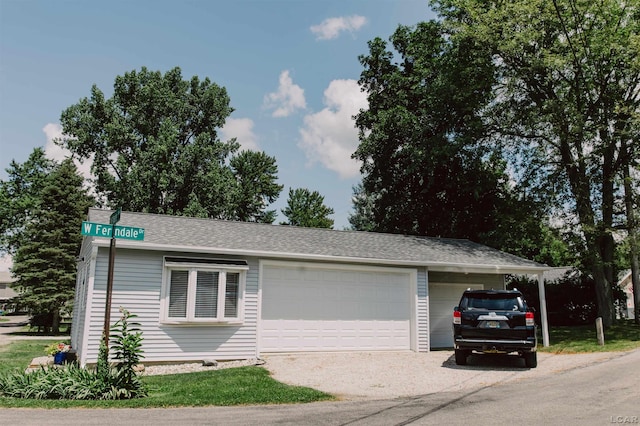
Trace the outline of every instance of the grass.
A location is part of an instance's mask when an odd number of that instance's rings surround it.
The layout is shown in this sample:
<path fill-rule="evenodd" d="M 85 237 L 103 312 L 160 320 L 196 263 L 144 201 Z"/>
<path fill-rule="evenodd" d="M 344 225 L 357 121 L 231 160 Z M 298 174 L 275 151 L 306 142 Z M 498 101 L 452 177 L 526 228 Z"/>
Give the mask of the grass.
<path fill-rule="evenodd" d="M 52 408 L 70 408 L 74 407 L 93 408 L 144 408 L 167 407 L 204 406 L 217 405 L 221 406 L 240 405 L 303 403 L 336 399 L 332 395 L 309 388 L 283 384 L 271 378 L 269 372 L 261 367 L 239 367 L 212 371 L 183 374 L 143 377 L 149 391 L 149 396 L 145 398 L 119 401 L 85 401 L 18 399 L 0 397 L 0 407 Z M 36 341 L 23 340 L 14 342 L 4 347 L 0 347 L 0 373 L 16 369 L 23 370 L 34 357 L 44 356 L 44 347 L 57 341 L 42 340 Z"/>
<path fill-rule="evenodd" d="M 605 346 L 598 345 L 595 325 L 585 326 L 550 327 L 550 347 L 545 347 L 539 346 L 538 350 L 542 352 L 557 353 L 585 353 L 592 352 L 625 351 L 640 348 L 640 326 L 636 325 L 630 320 L 616 322 L 604 331 L 605 341 Z M 540 336 L 539 342 L 543 341 Z"/>

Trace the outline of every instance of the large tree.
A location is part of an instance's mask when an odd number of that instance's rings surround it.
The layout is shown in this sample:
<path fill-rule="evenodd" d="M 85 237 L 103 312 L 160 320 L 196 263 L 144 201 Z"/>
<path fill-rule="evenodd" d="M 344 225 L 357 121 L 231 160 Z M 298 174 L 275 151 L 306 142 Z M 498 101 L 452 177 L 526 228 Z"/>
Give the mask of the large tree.
<path fill-rule="evenodd" d="M 290 188 L 286 207 L 280 211 L 287 217 L 288 221 L 280 224 L 287 225 L 316 228 L 333 228 L 334 220 L 328 217 L 334 213 L 334 209 L 325 205 L 323 196 L 317 191 L 311 191 L 306 188 L 298 188 L 294 190 Z"/>
<path fill-rule="evenodd" d="M 536 244 L 542 238 L 541 213 L 543 204 L 535 197 L 521 195 L 520 188 L 511 187 L 506 170 L 506 163 L 499 150 L 488 144 L 479 143 L 488 136 L 482 118 L 482 111 L 490 104 L 495 76 L 495 67 L 490 52 L 470 39 L 459 39 L 453 44 L 439 22 L 419 23 L 415 28 L 400 26 L 390 38 L 392 51 L 380 37 L 369 42 L 369 54 L 359 57 L 364 68 L 359 81 L 368 98 L 369 107 L 355 116 L 361 142 L 353 156 L 362 162 L 362 183 L 354 189 L 354 212 L 349 221 L 357 229 L 446 237 L 465 238 L 507 249 L 517 254 L 537 257 Z M 524 235 L 532 229 L 537 232 L 532 241 L 526 241 Z M 505 234 L 523 244 L 506 244 Z M 516 212 L 519 220 L 506 220 Z"/>
<path fill-rule="evenodd" d="M 94 204 L 93 198 L 88 196 L 81 177 L 71 159 L 67 159 L 53 169 L 42 182 L 41 197 L 38 210 L 32 216 L 23 231 L 24 239 L 18 248 L 13 261 L 12 273 L 17 279 L 16 283 L 21 293 L 20 298 L 21 304 L 28 307 L 33 313 L 51 313 L 53 317 L 53 332 L 58 332 L 61 311 L 66 308 L 70 308 L 69 304 L 73 301 L 76 278 L 77 260 L 81 240 L 80 229 L 88 208 Z"/>
<path fill-rule="evenodd" d="M 499 80 L 494 88 L 495 102 L 485 112 L 485 117 L 503 139 L 509 139 L 520 153 L 529 152 L 529 157 L 538 159 L 532 166 L 546 168 L 548 185 L 566 189 L 565 203 L 572 205 L 576 223 L 576 231 L 583 239 L 583 260 L 595 280 L 599 314 L 607 325 L 612 324 L 613 316 L 611 287 L 615 282 L 613 263 L 614 245 L 613 230 L 617 223 L 614 207 L 622 170 L 638 152 L 622 150 L 630 144 L 638 144 L 632 138 L 637 131 L 640 103 L 640 7 L 639 1 L 605 0 L 596 2 L 585 0 L 517 0 L 506 2 L 490 2 L 475 0 L 443 0 L 431 2 L 443 18 L 452 39 L 473 40 L 475 44 L 491 51 Z"/>
<path fill-rule="evenodd" d="M 126 210 L 244 220 L 273 220 L 272 216 L 263 211 L 249 211 L 236 203 L 251 199 L 273 200 L 277 168 L 273 159 L 260 178 L 264 183 L 254 189 L 258 192 L 237 197 L 238 192 L 247 191 L 247 185 L 243 186 L 248 170 L 229 167 L 240 145 L 235 140 L 221 141 L 218 137 L 218 131 L 232 111 L 226 90 L 207 79 L 201 80 L 196 76 L 184 81 L 179 67 L 162 74 L 150 71 L 143 67 L 140 71 L 132 71 L 116 77 L 112 97 L 107 99 L 99 88 L 93 85 L 90 96 L 63 111 L 61 121 L 65 137 L 59 142 L 79 158 L 91 160 L 97 194 L 101 203 L 113 207 L 121 207 Z M 269 158 L 260 158 L 262 162 L 248 162 L 260 168 Z"/>
<path fill-rule="evenodd" d="M 36 148 L 24 163 L 11 162 L 10 167 L 6 169 L 8 176 L 7 181 L 0 181 L 0 252 L 15 253 L 25 239 L 23 231 L 26 225 L 30 223 L 40 208 L 41 198 L 41 192 L 44 186 L 45 179 L 54 166 L 54 162 L 46 158 L 43 148 Z"/>
<path fill-rule="evenodd" d="M 499 175 L 494 165 L 483 161 L 484 152 L 472 143 L 478 138 L 478 110 L 487 102 L 494 69 L 489 59 L 463 45 L 455 46 L 448 44 L 437 22 L 420 23 L 415 29 L 400 26 L 390 39 L 399 61 L 394 64 L 394 52 L 387 50 L 387 43 L 378 37 L 369 43 L 369 54 L 359 57 L 364 69 L 359 82 L 368 97 L 369 108 L 355 116 L 361 142 L 354 155 L 362 164 L 362 188 L 373 202 L 372 215 L 377 231 L 407 233 L 436 236 L 477 237 L 478 233 L 489 228 L 495 205 Z M 464 74 L 470 61 L 480 66 L 485 65 L 485 81 L 466 79 Z"/>

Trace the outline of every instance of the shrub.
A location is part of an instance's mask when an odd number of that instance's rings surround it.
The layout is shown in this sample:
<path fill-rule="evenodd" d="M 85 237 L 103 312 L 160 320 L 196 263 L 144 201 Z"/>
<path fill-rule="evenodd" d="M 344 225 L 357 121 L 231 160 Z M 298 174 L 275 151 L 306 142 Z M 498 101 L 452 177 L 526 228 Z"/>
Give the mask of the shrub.
<path fill-rule="evenodd" d="M 549 325 L 554 326 L 562 326 L 592 324 L 595 320 L 597 313 L 595 286 L 593 279 L 585 274 L 568 274 L 557 280 L 545 283 L 546 300 Z M 536 321 L 540 325 L 540 304 L 537 281 L 523 277 L 511 277 L 508 288 L 518 288 L 524 295 L 528 305 L 536 309 Z"/>
<path fill-rule="evenodd" d="M 147 394 L 146 388 L 135 372 L 134 368 L 141 358 L 142 332 L 137 328 L 135 323 L 129 323 L 129 319 L 136 317 L 121 307 L 122 316 L 111 328 L 111 336 L 114 342 L 114 358 L 119 361 L 112 366 L 108 363 L 106 347 L 103 342 L 100 348 L 100 352 L 97 366 L 95 370 L 88 370 L 72 364 L 59 368 L 44 368 L 30 373 L 20 372 L 11 372 L 0 375 L 0 394 L 7 397 L 41 399 L 101 400 L 129 399 L 143 397 Z"/>

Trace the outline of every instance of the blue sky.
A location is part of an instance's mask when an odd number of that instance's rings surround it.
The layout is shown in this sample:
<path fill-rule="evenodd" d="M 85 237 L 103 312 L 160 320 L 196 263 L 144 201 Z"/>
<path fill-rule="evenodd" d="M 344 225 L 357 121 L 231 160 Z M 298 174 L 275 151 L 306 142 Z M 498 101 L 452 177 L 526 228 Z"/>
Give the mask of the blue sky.
<path fill-rule="evenodd" d="M 335 230 L 347 227 L 351 204 L 352 187 L 360 180 L 359 165 L 349 158 L 359 141 L 351 116 L 366 105 L 366 99 L 356 84 L 362 69 L 357 57 L 368 52 L 367 42 L 376 37 L 388 38 L 399 24 L 410 25 L 435 17 L 425 0 L 356 0 L 274 1 L 270 0 L 208 1 L 82 1 L 68 0 L 52 1 L 0 0 L 0 179 L 6 179 L 6 169 L 12 159 L 23 163 L 35 147 L 44 146 L 51 157 L 59 159 L 66 155 L 50 141 L 62 135 L 58 117 L 63 110 L 89 94 L 94 83 L 110 97 L 115 77 L 143 66 L 164 72 L 179 65 L 186 80 L 195 74 L 202 79 L 207 77 L 227 90 L 235 110 L 219 134 L 222 139 L 236 137 L 243 147 L 264 151 L 277 159 L 279 181 L 284 187 L 279 199 L 270 207 L 279 210 L 285 206 L 289 188 L 306 188 L 320 192 L 328 206 L 334 208 Z"/>

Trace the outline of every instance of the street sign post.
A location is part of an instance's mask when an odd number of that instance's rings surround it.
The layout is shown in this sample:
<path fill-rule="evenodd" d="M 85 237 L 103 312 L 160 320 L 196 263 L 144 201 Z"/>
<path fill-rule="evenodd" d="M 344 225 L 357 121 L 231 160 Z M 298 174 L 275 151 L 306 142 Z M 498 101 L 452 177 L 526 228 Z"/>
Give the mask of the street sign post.
<path fill-rule="evenodd" d="M 116 243 L 116 238 L 135 240 L 140 241 L 144 240 L 145 231 L 144 228 L 124 226 L 116 226 L 121 217 L 122 208 L 119 208 L 110 215 L 109 225 L 98 223 L 83 221 L 81 228 L 81 235 L 110 238 L 109 261 L 107 279 L 107 285 L 105 297 L 105 314 L 103 330 L 103 338 L 106 349 L 106 355 L 108 359 L 110 326 L 110 315 L 111 307 Z"/>

